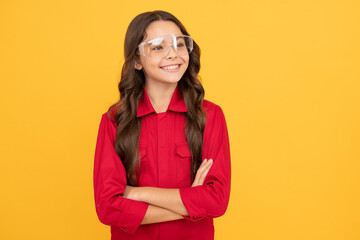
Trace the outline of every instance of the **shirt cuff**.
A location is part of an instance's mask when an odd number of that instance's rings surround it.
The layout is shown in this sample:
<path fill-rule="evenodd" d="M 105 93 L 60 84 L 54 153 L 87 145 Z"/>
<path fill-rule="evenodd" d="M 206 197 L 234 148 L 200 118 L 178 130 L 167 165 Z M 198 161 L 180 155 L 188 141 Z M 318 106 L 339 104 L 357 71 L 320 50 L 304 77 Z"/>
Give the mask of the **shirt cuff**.
<path fill-rule="evenodd" d="M 203 186 L 195 186 L 197 187 L 192 187 L 180 188 L 179 190 L 181 198 L 188 212 L 189 216 L 184 216 L 183 214 L 184 219 L 191 221 L 198 221 L 206 217 L 207 216 L 207 212 L 204 204 L 202 190 L 203 192 Z"/>
<path fill-rule="evenodd" d="M 127 202 L 125 202 L 125 206 L 122 214 L 121 215 L 119 220 L 121 228 L 124 231 L 131 234 L 135 234 L 136 231 L 140 225 L 145 215 L 148 208 L 149 204 L 142 202 L 129 199 L 123 199 Z"/>

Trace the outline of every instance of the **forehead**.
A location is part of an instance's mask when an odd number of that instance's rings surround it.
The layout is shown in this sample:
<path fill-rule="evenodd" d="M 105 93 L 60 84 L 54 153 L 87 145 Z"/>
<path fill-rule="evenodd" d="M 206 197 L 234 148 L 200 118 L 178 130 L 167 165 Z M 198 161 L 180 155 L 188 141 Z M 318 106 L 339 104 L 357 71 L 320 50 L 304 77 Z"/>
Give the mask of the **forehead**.
<path fill-rule="evenodd" d="M 174 34 L 183 34 L 176 24 L 174 22 L 170 21 L 154 21 L 156 22 L 152 22 L 146 29 L 146 38 L 143 40 L 145 41 L 156 38 L 162 36 Z"/>

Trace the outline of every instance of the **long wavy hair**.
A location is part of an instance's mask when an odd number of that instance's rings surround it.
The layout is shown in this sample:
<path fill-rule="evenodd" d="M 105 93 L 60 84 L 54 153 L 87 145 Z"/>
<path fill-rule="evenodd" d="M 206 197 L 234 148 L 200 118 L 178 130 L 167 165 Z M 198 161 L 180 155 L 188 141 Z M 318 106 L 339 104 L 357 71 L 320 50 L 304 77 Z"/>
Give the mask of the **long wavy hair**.
<path fill-rule="evenodd" d="M 135 70 L 135 62 L 139 60 L 139 53 L 138 46 L 146 37 L 146 29 L 153 21 L 172 21 L 177 25 L 183 34 L 189 35 L 182 23 L 173 15 L 164 11 L 153 11 L 140 14 L 133 19 L 129 25 L 126 33 L 124 47 L 124 53 L 125 61 L 122 68 L 121 77 L 118 87 L 120 94 L 120 99 L 108 108 L 108 115 L 111 120 L 117 124 L 117 131 L 115 143 L 115 149 L 121 160 L 125 168 L 127 176 L 127 184 L 134 186 L 138 186 L 138 178 L 140 162 L 139 153 L 139 140 L 141 125 L 141 118 L 137 118 L 137 110 L 138 104 L 143 95 L 143 90 L 145 82 L 145 76 L 142 70 Z M 202 161 L 202 154 L 203 136 L 206 120 L 205 112 L 202 108 L 202 102 L 204 98 L 204 89 L 198 77 L 200 66 L 200 49 L 194 40 L 193 49 L 189 56 L 189 64 L 187 69 L 178 84 L 179 89 L 184 99 L 187 109 L 185 116 L 186 120 L 185 135 L 192 157 L 191 172 L 191 178 L 193 181 L 196 173 Z M 113 114 L 116 119 L 111 119 Z"/>

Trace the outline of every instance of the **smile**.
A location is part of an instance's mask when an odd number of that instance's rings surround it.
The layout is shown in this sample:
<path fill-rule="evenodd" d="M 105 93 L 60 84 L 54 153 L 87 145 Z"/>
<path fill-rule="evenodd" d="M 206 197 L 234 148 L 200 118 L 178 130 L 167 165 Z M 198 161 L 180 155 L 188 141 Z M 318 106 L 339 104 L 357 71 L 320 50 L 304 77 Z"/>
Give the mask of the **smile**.
<path fill-rule="evenodd" d="M 172 65 L 161 67 L 161 69 L 168 70 L 174 70 L 179 68 L 180 66 L 180 64 L 175 64 L 177 65 Z"/>

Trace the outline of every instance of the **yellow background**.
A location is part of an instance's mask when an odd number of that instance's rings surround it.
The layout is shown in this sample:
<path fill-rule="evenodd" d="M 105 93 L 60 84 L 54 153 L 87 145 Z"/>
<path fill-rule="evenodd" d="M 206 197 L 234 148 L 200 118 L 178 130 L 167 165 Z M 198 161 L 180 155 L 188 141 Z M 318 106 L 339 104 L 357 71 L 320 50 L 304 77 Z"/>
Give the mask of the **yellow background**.
<path fill-rule="evenodd" d="M 170 11 L 183 22 L 202 50 L 202 66 L 200 74 L 206 91 L 206 98 L 221 106 L 226 116 L 230 138 L 232 162 L 232 189 L 230 203 L 225 215 L 215 220 L 216 239 L 237 240 L 360 240 L 360 153 L 359 14 L 360 10 L 359 1 L 341 0 L 300 0 L 296 1 L 272 0 L 142 1 L 128 1 L 21 0 L 17 1 L 0 1 L 0 47 L 1 149 L 0 181 L 1 185 L 0 210 L 0 240 L 24 239 L 35 240 L 110 239 L 109 227 L 101 224 L 96 216 L 93 198 L 92 177 L 94 151 L 100 117 L 118 97 L 117 83 L 123 60 L 123 42 L 126 29 L 133 17 L 144 11 L 159 9 Z"/>

